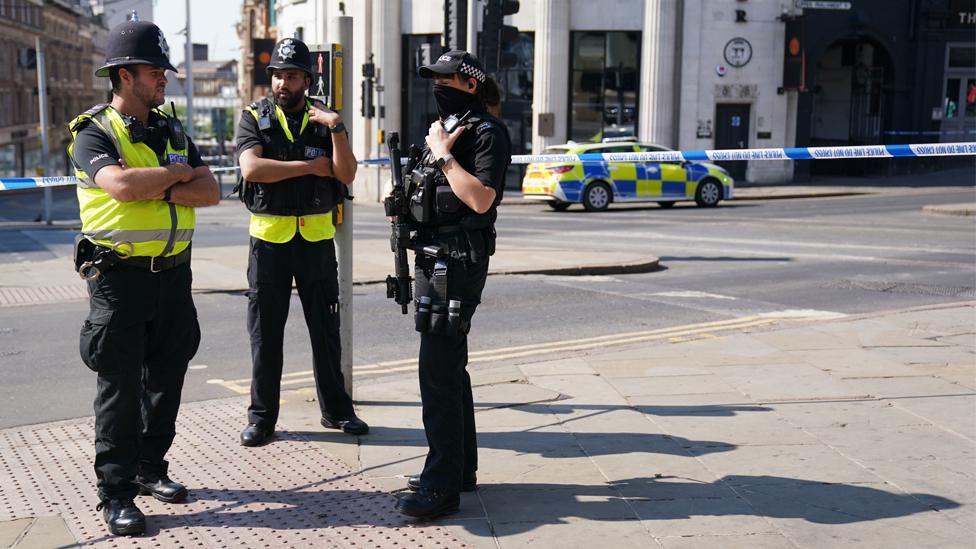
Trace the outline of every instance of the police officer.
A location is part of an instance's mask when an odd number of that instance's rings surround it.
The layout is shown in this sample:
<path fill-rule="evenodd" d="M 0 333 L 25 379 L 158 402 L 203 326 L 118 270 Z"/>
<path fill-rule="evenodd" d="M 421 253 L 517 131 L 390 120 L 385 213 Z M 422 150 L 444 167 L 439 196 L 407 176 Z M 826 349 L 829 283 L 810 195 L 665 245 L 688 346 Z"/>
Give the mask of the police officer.
<path fill-rule="evenodd" d="M 366 434 L 369 426 L 355 415 L 352 400 L 345 390 L 340 365 L 338 282 L 332 209 L 346 196 L 346 186 L 354 180 L 357 164 L 347 139 L 347 132 L 339 115 L 304 96 L 311 79 L 311 56 L 305 43 L 290 37 L 277 42 L 268 68 L 273 95 L 250 105 L 241 116 L 238 134 L 241 174 L 240 197 L 250 211 L 250 251 L 248 267 L 249 297 L 247 323 L 250 336 L 253 366 L 248 424 L 241 434 L 241 445 L 258 446 L 270 440 L 278 417 L 283 357 L 283 339 L 293 280 L 297 287 L 313 349 L 313 366 L 322 425 L 356 435 Z"/>
<path fill-rule="evenodd" d="M 146 21 L 126 21 L 113 29 L 106 47 L 107 61 L 94 74 L 111 79 L 112 103 L 96 105 L 70 122 L 72 140 L 68 150 L 77 177 L 82 233 L 76 240 L 76 266 L 88 283 L 91 310 L 80 332 L 80 353 L 85 364 L 97 374 L 97 394 L 95 400 L 95 465 L 100 510 L 112 534 L 135 535 L 145 532 L 145 517 L 132 501 L 137 494 L 149 494 L 164 502 L 179 502 L 187 497 L 186 487 L 168 478 L 165 456 L 173 441 L 185 372 L 199 345 L 200 332 L 191 292 L 190 248 L 195 224 L 195 207 L 214 205 L 220 200 L 217 183 L 177 119 L 161 111 L 168 70 L 175 70 L 168 60 L 168 45 L 158 26 Z"/>
<path fill-rule="evenodd" d="M 485 92 L 495 86 L 477 59 L 465 51 L 451 51 L 442 55 L 435 63 L 419 68 L 420 77 L 433 79 L 433 92 L 440 119 L 431 125 L 426 140 L 435 189 L 418 189 L 410 203 L 422 203 L 426 194 L 434 205 L 429 221 L 418 220 L 415 261 L 417 324 L 420 335 L 419 372 L 423 419 L 429 450 L 422 474 L 408 479 L 408 488 L 415 490 L 399 500 L 396 508 L 405 515 L 427 519 L 458 511 L 460 492 L 476 489 L 477 451 L 471 383 L 466 368 L 468 358 L 467 335 L 487 277 L 489 256 L 494 252 L 496 208 L 503 196 L 505 172 L 511 160 L 509 138 L 505 125 L 485 111 Z M 461 118 L 461 125 L 448 133 L 442 123 L 452 117 Z"/>

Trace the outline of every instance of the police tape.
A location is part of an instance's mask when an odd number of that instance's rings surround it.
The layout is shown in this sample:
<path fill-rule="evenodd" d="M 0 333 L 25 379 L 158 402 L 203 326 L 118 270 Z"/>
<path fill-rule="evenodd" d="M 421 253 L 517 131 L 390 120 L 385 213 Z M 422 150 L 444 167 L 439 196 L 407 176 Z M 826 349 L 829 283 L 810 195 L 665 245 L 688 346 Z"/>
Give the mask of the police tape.
<path fill-rule="evenodd" d="M 962 142 L 958 143 L 886 145 L 750 149 L 663 151 L 624 153 L 593 153 L 550 155 L 513 155 L 511 164 L 583 162 L 665 162 L 698 161 L 757 161 L 780 160 L 804 160 L 913 157 L 950 156 L 976 156 L 976 142 Z"/>
<path fill-rule="evenodd" d="M 536 155 L 512 155 L 511 164 L 550 163 L 646 162 L 742 161 L 803 160 L 874 158 L 935 157 L 950 156 L 976 156 L 976 141 L 953 143 L 851 146 L 708 150 L 661 151 L 615 153 L 550 154 Z M 73 185 L 77 183 L 77 178 L 70 176 L 23 178 L 0 178 L 0 191 Z M 364 166 L 379 166 L 389 164 L 389 157 L 359 161 Z M 213 172 L 236 171 L 237 167 L 213 168 Z"/>

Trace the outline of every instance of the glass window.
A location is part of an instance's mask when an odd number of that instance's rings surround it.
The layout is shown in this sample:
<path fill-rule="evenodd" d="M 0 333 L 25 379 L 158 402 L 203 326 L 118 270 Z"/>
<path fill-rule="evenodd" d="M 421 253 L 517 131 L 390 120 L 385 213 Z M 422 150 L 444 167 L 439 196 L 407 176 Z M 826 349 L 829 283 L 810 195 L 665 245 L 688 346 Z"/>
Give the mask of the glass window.
<path fill-rule="evenodd" d="M 971 78 L 967 80 L 965 96 L 965 116 L 970 117 L 976 116 L 976 79 Z"/>
<path fill-rule="evenodd" d="M 17 174 L 16 167 L 16 144 L 8 144 L 6 145 L 0 146 L 0 177 L 15 177 Z"/>
<path fill-rule="evenodd" d="M 593 152 L 608 153 L 628 153 L 635 152 L 634 146 L 631 143 L 626 145 L 616 145 L 598 149 Z"/>
<path fill-rule="evenodd" d="M 947 80 L 946 87 L 946 92 L 943 105 L 943 117 L 947 120 L 955 118 L 958 114 L 958 106 L 957 101 L 959 96 L 960 86 L 960 79 L 956 78 L 951 78 Z"/>
<path fill-rule="evenodd" d="M 958 46 L 953 46 L 949 48 L 948 63 L 948 67 L 953 68 L 973 69 L 976 65 L 976 47 Z"/>
<path fill-rule="evenodd" d="M 640 33 L 619 31 L 601 32 L 586 31 L 571 33 L 571 87 L 570 94 L 571 110 L 569 124 L 570 139 L 578 141 L 599 141 L 603 138 L 613 136 L 636 135 L 637 128 L 638 82 L 640 62 Z"/>

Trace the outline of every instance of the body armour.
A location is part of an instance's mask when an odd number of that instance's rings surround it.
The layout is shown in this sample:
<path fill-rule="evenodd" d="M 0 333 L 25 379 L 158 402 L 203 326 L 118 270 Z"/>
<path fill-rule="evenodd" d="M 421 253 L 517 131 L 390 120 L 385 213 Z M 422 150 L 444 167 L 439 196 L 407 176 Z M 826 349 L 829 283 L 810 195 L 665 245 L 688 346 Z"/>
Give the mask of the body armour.
<path fill-rule="evenodd" d="M 494 222 L 497 216 L 494 204 L 486 213 L 478 214 L 461 201 L 453 191 L 444 173 L 432 164 L 435 160 L 426 155 L 429 160 L 420 163 L 408 175 L 407 188 L 410 195 L 409 201 L 411 216 L 418 227 L 439 227 L 456 225 L 466 230 L 488 229 Z M 451 151 L 456 161 L 469 173 L 474 173 L 474 142 L 479 132 L 490 131 L 493 123 L 496 127 L 503 127 L 497 119 L 485 112 L 479 112 L 468 118 L 462 124 L 465 129 Z"/>
<path fill-rule="evenodd" d="M 301 216 L 328 213 L 345 197 L 346 189 L 336 178 L 305 175 L 273 183 L 264 183 L 248 181 L 240 177 L 237 189 L 240 199 L 251 213 L 279 216 Z M 260 130 L 263 151 L 262 157 L 281 161 L 308 160 L 324 154 L 331 148 L 331 133 L 324 126 L 309 123 L 308 109 L 313 103 L 306 99 L 306 108 L 298 136 L 292 135 L 283 111 L 267 97 L 260 101 L 253 103 L 245 110 L 254 116 Z"/>

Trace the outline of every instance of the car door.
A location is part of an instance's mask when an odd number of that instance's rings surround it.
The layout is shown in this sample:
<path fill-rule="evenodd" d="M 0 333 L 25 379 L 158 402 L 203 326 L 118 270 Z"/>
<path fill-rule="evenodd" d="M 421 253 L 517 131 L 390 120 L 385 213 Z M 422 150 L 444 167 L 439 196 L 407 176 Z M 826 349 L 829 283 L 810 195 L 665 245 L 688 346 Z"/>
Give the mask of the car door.
<path fill-rule="evenodd" d="M 659 197 L 669 199 L 689 198 L 694 196 L 694 188 L 689 189 L 688 180 L 688 172 L 684 162 L 670 161 L 657 163 L 659 174 Z M 659 147 L 649 146 L 648 150 L 669 150 Z"/>
<path fill-rule="evenodd" d="M 645 162 L 639 164 L 638 172 L 640 179 L 638 186 L 638 196 L 640 200 L 657 200 L 665 195 L 665 188 L 672 192 L 676 190 L 673 184 L 680 174 L 675 173 L 673 164 L 666 162 Z M 640 144 L 637 149 L 641 152 L 658 152 L 670 150 L 661 146 L 646 144 Z"/>
<path fill-rule="evenodd" d="M 606 166 L 613 188 L 615 201 L 630 201 L 638 199 L 637 185 L 639 180 L 638 163 L 632 162 L 606 162 Z M 600 148 L 598 152 L 603 153 L 628 153 L 637 152 L 635 144 L 621 144 Z"/>

